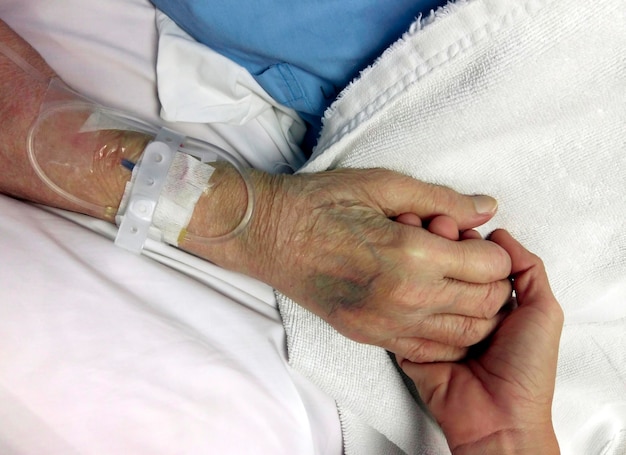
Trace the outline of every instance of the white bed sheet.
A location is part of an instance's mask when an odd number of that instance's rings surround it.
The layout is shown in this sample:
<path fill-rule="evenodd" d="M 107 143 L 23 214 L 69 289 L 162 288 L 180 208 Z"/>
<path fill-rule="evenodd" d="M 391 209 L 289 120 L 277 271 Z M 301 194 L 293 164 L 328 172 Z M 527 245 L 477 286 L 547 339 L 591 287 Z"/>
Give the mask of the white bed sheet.
<path fill-rule="evenodd" d="M 184 274 L 146 257 L 133 255 L 114 247 L 110 239 L 114 227 L 86 217 L 70 216 L 76 223 L 39 208 L 0 195 L 0 454 L 198 453 L 321 454 L 341 453 L 341 434 L 334 401 L 289 367 L 286 358 L 284 334 L 271 288 L 253 280 L 223 270 L 172 249 L 164 255 L 157 244 L 153 256 L 169 262 Z M 83 1 L 3 0 L 0 4 L 0 17 L 31 43 L 70 86 L 107 105 L 131 111 L 147 120 L 158 122 L 159 106 L 155 86 L 156 31 L 154 7 L 146 0 Z M 204 125 L 175 125 L 178 129 L 243 153 L 243 158 L 262 166 L 277 160 L 272 154 L 256 156 L 252 144 L 269 140 L 256 128 L 221 126 L 217 131 Z"/>
<path fill-rule="evenodd" d="M 286 360 L 284 335 L 270 287 L 220 269 L 163 246 L 151 245 L 153 258 L 180 270 L 176 271 L 145 257 L 136 257 L 111 246 L 112 226 L 83 217 L 71 217 L 75 223 L 43 210 L 0 195 L 0 454 L 192 453 L 325 454 L 341 453 L 341 436 L 334 401 L 290 368 Z M 146 0 L 59 0 L 53 3 L 33 0 L 1 0 L 0 16 L 31 42 L 70 85 L 98 101 L 133 112 L 153 122 L 160 121 L 154 68 L 157 42 L 153 6 Z M 579 365 L 571 371 L 561 369 L 555 411 L 557 432 L 564 436 L 564 453 L 601 454 L 623 446 L 626 411 L 622 401 L 601 400 L 625 388 L 624 378 L 615 375 L 601 349 L 587 349 L 599 339 L 624 343 L 623 327 L 609 322 L 622 316 L 623 307 L 598 313 L 586 307 L 568 314 L 568 326 L 562 342 L 561 365 Z M 254 166 L 270 170 L 287 159 L 279 150 L 272 154 L 272 137 L 257 126 L 223 125 L 212 129 L 205 125 L 177 124 L 177 128 L 236 152 Z M 616 282 L 596 303 L 626 301 L 626 279 Z M 578 402 L 592 402 L 588 414 L 570 412 Z M 612 380 L 590 389 L 588 379 L 594 375 Z M 612 447 L 597 442 L 613 439 Z"/>

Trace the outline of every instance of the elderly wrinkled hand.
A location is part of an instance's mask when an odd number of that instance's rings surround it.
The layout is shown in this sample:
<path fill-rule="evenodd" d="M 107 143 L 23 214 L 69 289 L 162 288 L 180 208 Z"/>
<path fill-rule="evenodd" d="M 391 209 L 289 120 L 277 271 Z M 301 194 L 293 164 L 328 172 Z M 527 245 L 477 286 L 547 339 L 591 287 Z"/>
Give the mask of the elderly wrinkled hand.
<path fill-rule="evenodd" d="M 388 170 L 343 170 L 291 176 L 253 173 L 257 197 L 257 209 L 248 230 L 242 236 L 216 247 L 187 242 L 182 246 L 228 268 L 240 271 L 268 283 L 325 320 L 345 336 L 360 342 L 377 345 L 415 361 L 454 360 L 464 357 L 468 347 L 484 339 L 502 319 L 501 308 L 510 296 L 510 259 L 506 251 L 495 243 L 477 239 L 458 241 L 430 232 L 419 224 L 440 215 L 447 215 L 462 231 L 477 226 L 492 218 L 496 208 L 495 200 L 484 196 L 472 197 L 461 195 L 447 188 L 424 183 Z M 206 200 L 207 206 L 199 202 L 190 227 L 190 231 L 203 232 L 202 220 L 219 211 L 219 207 L 237 205 L 237 190 L 223 188 Z"/>

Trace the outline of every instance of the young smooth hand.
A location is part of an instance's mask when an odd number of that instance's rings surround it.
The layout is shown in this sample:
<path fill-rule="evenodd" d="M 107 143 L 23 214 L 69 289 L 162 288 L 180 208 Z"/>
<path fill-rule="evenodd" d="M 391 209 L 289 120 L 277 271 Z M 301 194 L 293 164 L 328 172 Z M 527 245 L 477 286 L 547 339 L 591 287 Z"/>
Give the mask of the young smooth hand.
<path fill-rule="evenodd" d="M 554 391 L 559 342 L 563 321 L 563 312 L 553 295 L 541 260 L 526 250 L 504 230 L 492 233 L 491 240 L 506 250 L 512 259 L 512 275 L 518 304 L 476 355 L 457 363 L 416 364 L 399 357 L 398 361 L 404 371 L 415 383 L 421 397 L 441 427 L 454 455 L 473 454 L 537 454 L 548 455 L 560 453 L 552 425 L 551 408 Z M 466 238 L 475 237 L 475 233 L 469 233 Z"/>

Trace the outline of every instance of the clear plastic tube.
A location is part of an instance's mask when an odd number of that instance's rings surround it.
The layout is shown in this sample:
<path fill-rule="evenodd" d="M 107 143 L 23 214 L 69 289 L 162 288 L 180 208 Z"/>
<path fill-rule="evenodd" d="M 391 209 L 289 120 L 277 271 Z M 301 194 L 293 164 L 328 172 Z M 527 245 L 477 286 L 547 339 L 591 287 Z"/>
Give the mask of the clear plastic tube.
<path fill-rule="evenodd" d="M 112 219 L 117 211 L 125 183 L 130 177 L 128 170 L 137 162 L 146 145 L 155 139 L 160 129 L 129 114 L 93 103 L 70 89 L 58 80 L 52 80 L 38 117 L 30 129 L 27 140 L 27 152 L 32 167 L 38 176 L 50 189 L 87 213 L 102 213 L 105 218 Z M 252 217 L 254 206 L 254 192 L 248 173 L 239 161 L 220 147 L 195 138 L 185 137 L 177 151 L 191 155 L 205 163 L 224 162 L 235 168 L 246 186 L 247 206 L 240 221 L 233 230 L 215 237 L 202 237 L 185 232 L 185 238 L 198 243 L 219 242 L 238 236 L 246 227 Z M 111 193 L 106 201 L 102 197 L 104 193 Z M 111 167 L 119 167 L 111 173 Z"/>

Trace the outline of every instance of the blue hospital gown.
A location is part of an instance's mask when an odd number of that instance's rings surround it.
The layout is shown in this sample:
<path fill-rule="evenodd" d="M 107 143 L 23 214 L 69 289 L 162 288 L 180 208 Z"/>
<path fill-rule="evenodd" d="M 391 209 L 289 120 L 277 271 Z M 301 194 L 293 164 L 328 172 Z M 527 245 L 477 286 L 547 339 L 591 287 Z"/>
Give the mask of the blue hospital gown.
<path fill-rule="evenodd" d="M 316 134 L 325 110 L 345 86 L 405 32 L 416 17 L 446 2 L 442 0 L 302 0 L 152 0 L 155 5 L 195 39 L 245 67 L 268 93 L 277 101 L 296 110 L 311 126 Z"/>

